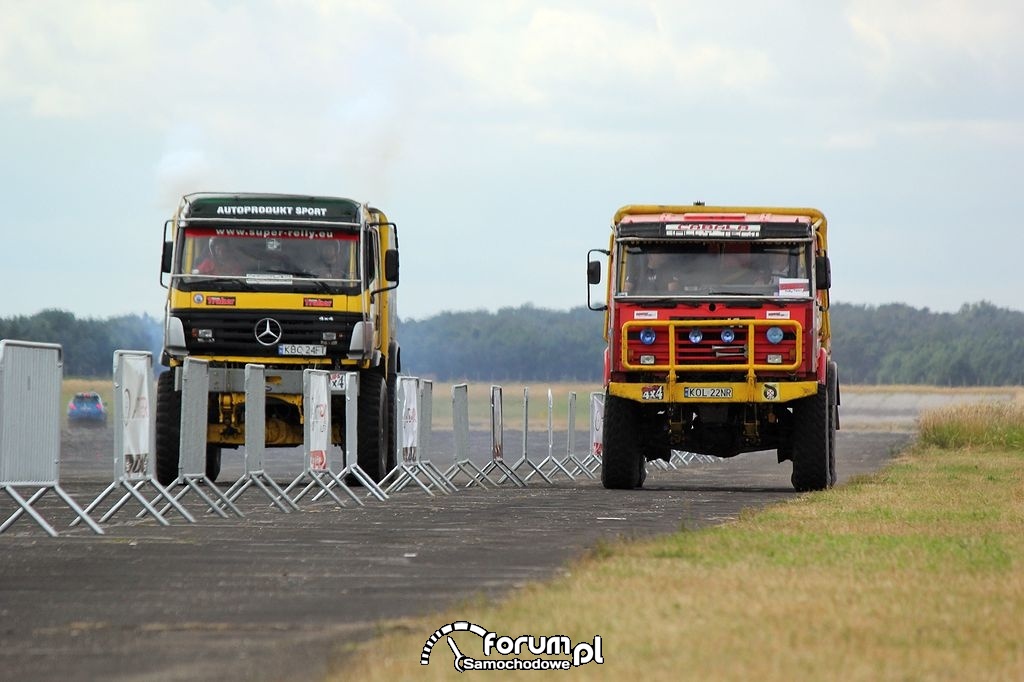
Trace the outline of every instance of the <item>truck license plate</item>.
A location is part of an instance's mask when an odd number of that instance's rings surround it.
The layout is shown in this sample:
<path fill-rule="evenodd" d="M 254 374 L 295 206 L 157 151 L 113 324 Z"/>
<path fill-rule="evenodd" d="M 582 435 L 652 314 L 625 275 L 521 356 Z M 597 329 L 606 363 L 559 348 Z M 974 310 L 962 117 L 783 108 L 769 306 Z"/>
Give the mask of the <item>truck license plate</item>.
<path fill-rule="evenodd" d="M 730 387 L 684 387 L 684 398 L 731 399 L 733 396 L 733 389 Z"/>
<path fill-rule="evenodd" d="M 284 356 L 326 356 L 326 346 L 315 344 L 281 344 L 278 348 L 278 354 Z"/>

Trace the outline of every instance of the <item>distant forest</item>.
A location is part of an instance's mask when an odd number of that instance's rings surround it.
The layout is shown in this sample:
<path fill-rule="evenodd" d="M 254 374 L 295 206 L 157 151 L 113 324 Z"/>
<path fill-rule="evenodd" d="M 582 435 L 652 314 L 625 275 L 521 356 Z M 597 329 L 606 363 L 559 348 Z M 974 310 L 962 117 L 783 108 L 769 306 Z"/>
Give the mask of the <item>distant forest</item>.
<path fill-rule="evenodd" d="M 31 316 L 0 318 L 0 339 L 13 339 L 36 342 L 56 343 L 62 345 L 63 371 L 65 377 L 111 377 L 113 373 L 113 354 L 115 350 L 148 350 L 154 353 L 154 364 L 158 364 L 163 341 L 162 322 L 147 315 L 131 315 L 100 319 L 75 317 L 71 312 L 49 309 Z"/>
<path fill-rule="evenodd" d="M 1000 308 L 984 302 L 964 305 L 956 313 L 938 313 L 901 304 L 873 305 L 832 304 L 833 349 L 844 384 L 921 384 L 947 386 L 1024 385 L 1024 312 Z M 444 312 L 422 320 L 406 319 L 399 324 L 404 373 L 445 381 L 601 381 L 603 352 L 602 315 L 582 307 L 557 312 L 527 305 L 495 311 Z M 149 316 L 125 316 L 102 319 L 81 319 L 66 311 L 47 310 L 35 315 L 0 319 L 0 338 L 59 343 L 64 347 L 64 376 L 106 377 L 112 374 L 112 354 L 117 349 L 152 350 L 157 365 L 162 341 L 162 322 Z"/>

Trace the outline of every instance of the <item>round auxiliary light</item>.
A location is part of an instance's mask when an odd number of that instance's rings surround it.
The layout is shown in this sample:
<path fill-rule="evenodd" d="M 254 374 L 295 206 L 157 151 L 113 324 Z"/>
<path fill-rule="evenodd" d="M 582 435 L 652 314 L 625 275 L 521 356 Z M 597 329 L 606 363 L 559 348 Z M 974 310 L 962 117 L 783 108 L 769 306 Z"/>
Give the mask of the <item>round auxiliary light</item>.
<path fill-rule="evenodd" d="M 691 343 L 695 344 L 700 343 L 703 338 L 702 330 L 694 328 L 696 329 L 690 329 L 688 337 Z"/>
<path fill-rule="evenodd" d="M 779 344 L 783 340 L 784 334 L 781 328 L 774 326 L 768 329 L 766 333 L 767 340 L 772 344 Z"/>
<path fill-rule="evenodd" d="M 720 338 L 724 343 L 728 344 L 732 343 L 735 339 L 735 334 L 734 329 L 726 328 L 722 330 Z"/>
<path fill-rule="evenodd" d="M 644 328 L 640 333 L 639 338 L 642 344 L 647 345 L 652 345 L 655 341 L 657 337 L 656 333 L 653 329 L 649 328 Z"/>

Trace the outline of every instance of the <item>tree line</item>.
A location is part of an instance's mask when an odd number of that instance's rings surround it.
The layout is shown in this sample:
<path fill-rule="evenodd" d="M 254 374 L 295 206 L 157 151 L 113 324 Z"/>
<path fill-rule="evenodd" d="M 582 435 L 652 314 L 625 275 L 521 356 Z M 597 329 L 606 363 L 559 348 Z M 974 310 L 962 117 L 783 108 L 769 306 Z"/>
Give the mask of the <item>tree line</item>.
<path fill-rule="evenodd" d="M 158 364 L 162 343 L 162 322 L 147 315 L 127 315 L 102 319 L 88 318 L 77 318 L 71 313 L 63 310 L 49 309 L 31 316 L 0 318 L 0 339 L 13 339 L 35 342 L 56 343 L 62 345 L 63 376 L 97 378 L 110 377 L 113 373 L 113 354 L 115 350 L 148 350 L 154 354 L 154 364 Z"/>
<path fill-rule="evenodd" d="M 870 384 L 922 384 L 944 386 L 1024 385 L 1024 313 L 983 302 L 963 305 L 956 313 L 939 313 L 902 304 L 870 305 L 832 304 L 833 349 L 843 383 Z M 399 322 L 403 372 L 444 381 L 562 381 L 601 382 L 603 370 L 603 314 L 580 307 L 561 312 L 525 305 L 490 311 L 443 312 L 422 320 L 406 319 Z M 147 315 L 130 315 L 104 319 L 78 318 L 66 311 L 47 310 L 32 316 L 0 318 L 0 338 L 59 343 L 64 347 L 64 376 L 106 377 L 112 374 L 112 354 L 116 349 L 151 350 L 158 364 L 162 341 L 162 322 Z"/>

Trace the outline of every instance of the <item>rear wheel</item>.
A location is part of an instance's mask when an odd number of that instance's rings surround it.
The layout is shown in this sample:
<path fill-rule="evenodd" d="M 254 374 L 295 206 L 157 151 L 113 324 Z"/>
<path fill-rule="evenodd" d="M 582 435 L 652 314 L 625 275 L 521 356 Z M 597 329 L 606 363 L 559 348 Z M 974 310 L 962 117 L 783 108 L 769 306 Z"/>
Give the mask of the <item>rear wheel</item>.
<path fill-rule="evenodd" d="M 387 429 L 389 421 L 387 400 L 388 392 L 385 380 L 380 375 L 368 373 L 362 376 L 359 389 L 357 438 L 358 442 L 358 465 L 375 482 L 380 482 L 388 473 L 388 439 Z"/>
<path fill-rule="evenodd" d="M 180 448 L 181 393 L 174 390 L 174 369 L 161 373 L 157 380 L 156 439 L 155 450 L 157 479 L 161 485 L 167 486 L 173 483 L 178 477 L 179 454 Z"/>
<path fill-rule="evenodd" d="M 636 427 L 639 415 L 637 407 L 634 402 L 606 394 L 605 401 L 603 425 L 602 484 L 607 489 L 634 489 L 642 486 L 646 473 L 645 461 L 641 451 Z"/>

